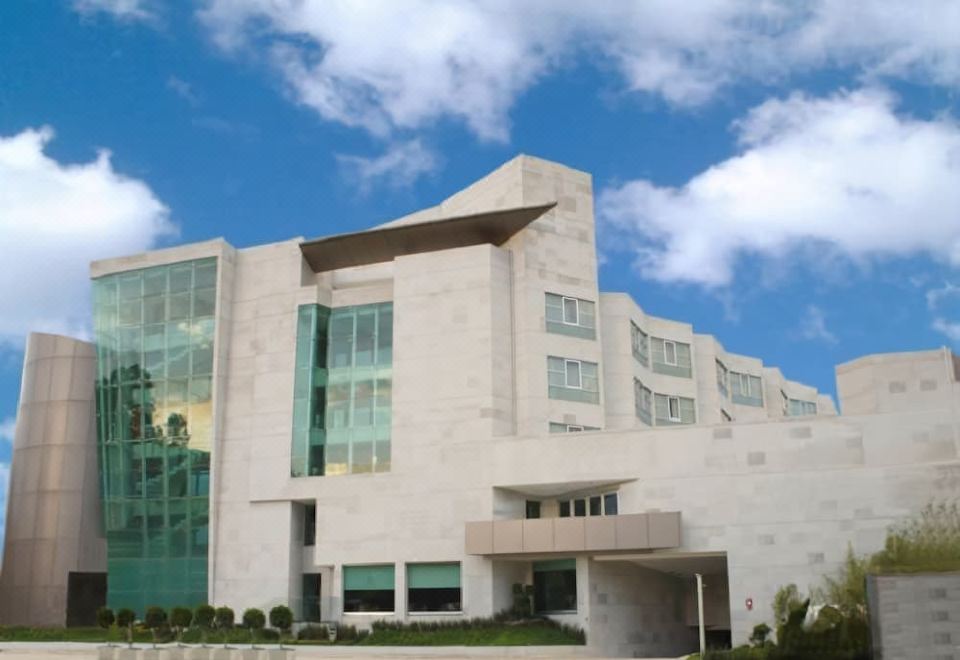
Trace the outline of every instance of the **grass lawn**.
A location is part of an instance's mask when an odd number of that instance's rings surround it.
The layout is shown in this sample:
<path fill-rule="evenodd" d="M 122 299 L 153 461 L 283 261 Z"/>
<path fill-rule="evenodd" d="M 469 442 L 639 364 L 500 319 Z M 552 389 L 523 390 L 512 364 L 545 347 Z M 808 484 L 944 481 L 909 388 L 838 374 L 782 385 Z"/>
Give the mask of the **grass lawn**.
<path fill-rule="evenodd" d="M 579 645 L 584 643 L 568 632 L 560 628 L 534 625 L 502 625 L 489 627 L 466 629 L 442 629 L 433 631 L 385 630 L 377 631 L 357 643 L 361 645 L 394 646 L 446 646 L 450 645 L 483 646 L 565 645 Z"/>

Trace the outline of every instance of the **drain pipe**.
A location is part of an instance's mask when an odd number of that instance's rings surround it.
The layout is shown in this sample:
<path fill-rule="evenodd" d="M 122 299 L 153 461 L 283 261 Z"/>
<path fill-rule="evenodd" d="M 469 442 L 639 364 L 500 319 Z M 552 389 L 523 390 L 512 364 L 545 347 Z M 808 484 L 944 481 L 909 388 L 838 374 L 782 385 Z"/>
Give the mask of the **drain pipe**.
<path fill-rule="evenodd" d="M 703 582 L 701 573 L 696 573 L 697 591 L 698 620 L 699 628 L 699 639 L 700 657 L 703 658 L 705 654 L 705 629 L 704 622 L 703 599 Z"/>

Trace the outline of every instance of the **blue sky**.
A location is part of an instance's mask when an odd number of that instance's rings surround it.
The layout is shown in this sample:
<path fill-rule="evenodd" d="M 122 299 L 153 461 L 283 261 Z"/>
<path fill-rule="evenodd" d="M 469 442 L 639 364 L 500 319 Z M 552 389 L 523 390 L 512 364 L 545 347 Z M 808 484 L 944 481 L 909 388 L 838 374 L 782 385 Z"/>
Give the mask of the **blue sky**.
<path fill-rule="evenodd" d="M 719 338 L 728 350 L 758 356 L 787 375 L 834 394 L 833 365 L 872 352 L 927 349 L 960 341 L 960 147 L 957 91 L 960 86 L 960 5 L 949 2 L 661 2 L 332 2 L 229 0 L 171 3 L 147 0 L 25 0 L 0 3 L 0 260 L 0 486 L 5 486 L 25 334 L 32 328 L 89 337 L 88 261 L 220 236 L 237 246 L 360 229 L 435 203 L 522 151 L 593 173 L 601 254 L 601 289 L 630 292 L 649 313 L 687 321 Z"/>

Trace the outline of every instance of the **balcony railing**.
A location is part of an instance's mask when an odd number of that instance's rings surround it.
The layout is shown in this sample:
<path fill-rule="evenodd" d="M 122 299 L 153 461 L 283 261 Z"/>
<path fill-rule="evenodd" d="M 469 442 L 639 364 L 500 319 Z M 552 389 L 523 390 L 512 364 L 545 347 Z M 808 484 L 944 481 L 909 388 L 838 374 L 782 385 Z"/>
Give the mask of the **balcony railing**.
<path fill-rule="evenodd" d="M 465 552 L 472 555 L 507 555 L 529 553 L 592 551 L 631 551 L 675 548 L 681 546 L 681 512 L 646 512 L 648 513 L 605 516 L 502 520 L 467 522 L 465 530 Z"/>

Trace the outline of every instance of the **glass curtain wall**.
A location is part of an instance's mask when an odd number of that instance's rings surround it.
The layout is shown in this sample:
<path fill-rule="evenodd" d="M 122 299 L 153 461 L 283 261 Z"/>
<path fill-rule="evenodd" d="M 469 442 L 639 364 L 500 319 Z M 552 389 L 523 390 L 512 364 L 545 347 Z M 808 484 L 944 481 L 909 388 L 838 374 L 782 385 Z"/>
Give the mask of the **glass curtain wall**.
<path fill-rule="evenodd" d="M 214 352 L 217 265 L 215 257 L 105 276 L 94 281 L 95 333 L 97 356 L 97 430 L 108 571 L 107 602 L 111 608 L 129 607 L 142 616 L 147 606 L 192 606 L 206 602 L 210 466 L 213 424 L 212 383 Z"/>
<path fill-rule="evenodd" d="M 392 302 L 328 309 L 318 305 L 304 305 L 299 308 L 295 387 L 293 443 L 291 473 L 295 476 L 313 476 L 388 471 L 390 467 L 390 446 L 392 379 Z"/>

